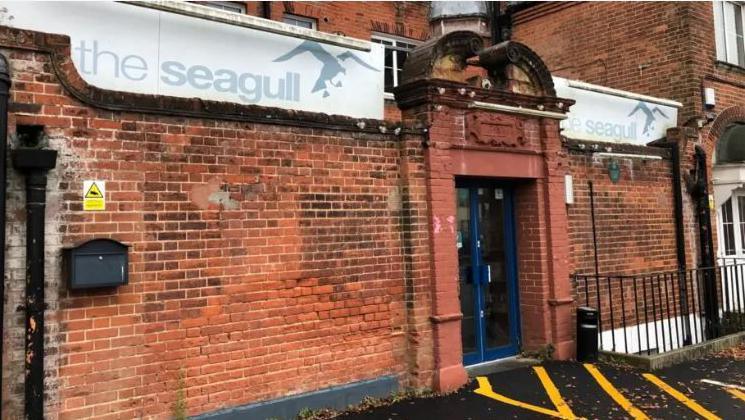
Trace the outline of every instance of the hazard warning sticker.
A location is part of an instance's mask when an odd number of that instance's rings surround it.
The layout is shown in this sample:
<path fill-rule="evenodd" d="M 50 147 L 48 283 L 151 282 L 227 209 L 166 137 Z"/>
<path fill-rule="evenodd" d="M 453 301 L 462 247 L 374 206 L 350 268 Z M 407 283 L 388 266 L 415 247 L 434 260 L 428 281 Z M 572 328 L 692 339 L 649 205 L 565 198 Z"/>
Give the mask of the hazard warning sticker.
<path fill-rule="evenodd" d="M 83 211 L 98 211 L 105 210 L 105 182 L 97 180 L 84 180 L 83 195 Z"/>

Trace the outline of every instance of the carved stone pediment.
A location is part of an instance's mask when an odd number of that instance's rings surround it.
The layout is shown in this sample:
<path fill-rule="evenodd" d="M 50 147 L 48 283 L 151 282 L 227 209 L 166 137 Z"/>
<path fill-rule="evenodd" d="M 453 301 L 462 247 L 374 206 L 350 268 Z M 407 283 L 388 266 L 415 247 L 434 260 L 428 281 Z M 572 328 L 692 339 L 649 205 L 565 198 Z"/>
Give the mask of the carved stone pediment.
<path fill-rule="evenodd" d="M 466 129 L 468 142 L 473 145 L 499 147 L 517 147 L 525 145 L 525 139 L 523 129 L 523 122 L 518 118 L 509 115 L 479 112 L 473 112 L 466 115 Z"/>

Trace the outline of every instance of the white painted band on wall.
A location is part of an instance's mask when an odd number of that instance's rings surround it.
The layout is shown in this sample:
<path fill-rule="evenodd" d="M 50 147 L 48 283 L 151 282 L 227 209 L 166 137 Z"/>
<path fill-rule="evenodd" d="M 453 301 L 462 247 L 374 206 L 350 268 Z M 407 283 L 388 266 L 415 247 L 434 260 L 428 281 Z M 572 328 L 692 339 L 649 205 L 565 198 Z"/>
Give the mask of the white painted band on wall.
<path fill-rule="evenodd" d="M 519 107 L 475 101 L 469 104 L 469 108 L 473 108 L 490 110 L 499 111 L 516 114 L 535 116 L 560 120 L 567 119 L 566 115 L 562 113 L 547 111 L 543 111 L 534 109 Z"/>
<path fill-rule="evenodd" d="M 662 157 L 657 155 L 632 154 L 624 153 L 599 152 L 598 152 L 592 154 L 593 156 L 602 157 L 609 157 L 628 158 L 632 158 L 648 160 L 662 160 Z"/>

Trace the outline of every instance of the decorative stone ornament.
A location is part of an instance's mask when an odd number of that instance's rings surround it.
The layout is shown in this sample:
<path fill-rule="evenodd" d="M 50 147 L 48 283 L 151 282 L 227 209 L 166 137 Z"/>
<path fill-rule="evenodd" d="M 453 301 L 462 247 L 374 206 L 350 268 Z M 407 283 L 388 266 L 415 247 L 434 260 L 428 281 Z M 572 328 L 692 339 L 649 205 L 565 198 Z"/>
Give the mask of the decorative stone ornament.
<path fill-rule="evenodd" d="M 466 119 L 468 141 L 480 145 L 502 147 L 515 147 L 524 145 L 525 141 L 523 133 L 523 123 L 521 119 L 512 116 L 501 114 L 474 113 L 467 114 Z"/>

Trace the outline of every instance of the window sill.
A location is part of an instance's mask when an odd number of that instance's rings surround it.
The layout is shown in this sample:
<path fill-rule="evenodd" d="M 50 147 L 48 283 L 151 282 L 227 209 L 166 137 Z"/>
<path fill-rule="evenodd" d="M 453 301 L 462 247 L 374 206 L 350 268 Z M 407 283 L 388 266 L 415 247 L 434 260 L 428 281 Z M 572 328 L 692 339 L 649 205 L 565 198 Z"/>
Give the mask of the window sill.
<path fill-rule="evenodd" d="M 716 60 L 715 62 L 715 66 L 719 68 L 724 70 L 736 72 L 741 74 L 745 74 L 745 67 L 743 67 L 739 65 L 727 62 L 726 61 Z"/>
<path fill-rule="evenodd" d="M 393 93 L 388 92 L 384 92 L 383 96 L 384 100 L 389 101 L 395 101 L 395 97 Z"/>

